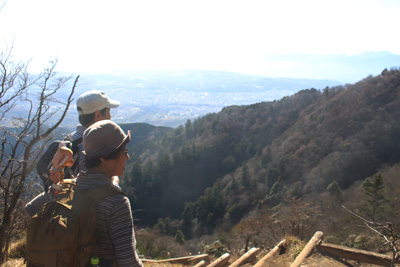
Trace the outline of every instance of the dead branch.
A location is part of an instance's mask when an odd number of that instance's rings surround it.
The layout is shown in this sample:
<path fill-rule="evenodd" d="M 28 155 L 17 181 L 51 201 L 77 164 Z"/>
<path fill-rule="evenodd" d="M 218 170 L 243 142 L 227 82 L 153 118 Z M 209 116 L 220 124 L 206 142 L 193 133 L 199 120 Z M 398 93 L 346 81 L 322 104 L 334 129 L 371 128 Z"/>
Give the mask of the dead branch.
<path fill-rule="evenodd" d="M 392 250 L 392 264 L 397 261 L 399 260 L 399 255 L 400 257 L 399 251 L 397 247 L 399 240 L 399 236 L 396 234 L 391 222 L 386 222 L 386 224 L 379 223 L 371 221 L 370 221 L 355 213 L 348 209 L 344 206 L 342 204 L 342 207 L 354 216 L 362 220 L 366 227 L 383 238 L 386 242 L 388 244 L 389 244 Z"/>

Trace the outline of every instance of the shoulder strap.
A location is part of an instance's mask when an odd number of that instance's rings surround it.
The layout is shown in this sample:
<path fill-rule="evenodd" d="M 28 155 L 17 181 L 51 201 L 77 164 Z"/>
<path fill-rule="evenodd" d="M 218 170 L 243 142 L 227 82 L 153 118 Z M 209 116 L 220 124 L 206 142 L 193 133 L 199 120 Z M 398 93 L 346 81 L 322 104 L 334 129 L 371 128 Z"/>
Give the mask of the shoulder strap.
<path fill-rule="evenodd" d="M 99 186 L 86 192 L 87 195 L 96 202 L 97 202 L 106 198 L 113 195 L 120 194 L 124 194 L 126 197 L 126 194 L 121 190 L 115 186 L 114 186 L 110 184 L 106 184 Z"/>
<path fill-rule="evenodd" d="M 72 141 L 72 148 L 71 148 L 73 152 L 74 153 L 78 151 L 79 149 L 79 145 L 82 143 L 83 137 L 79 137 L 81 138 L 78 138 Z"/>
<path fill-rule="evenodd" d="M 80 170 L 78 162 L 79 162 L 79 146 L 82 142 L 83 138 L 81 137 L 71 141 L 70 140 L 71 144 L 70 150 L 71 149 L 73 153 L 73 166 L 69 167 L 66 168 L 65 177 L 73 177 L 77 175 Z"/>

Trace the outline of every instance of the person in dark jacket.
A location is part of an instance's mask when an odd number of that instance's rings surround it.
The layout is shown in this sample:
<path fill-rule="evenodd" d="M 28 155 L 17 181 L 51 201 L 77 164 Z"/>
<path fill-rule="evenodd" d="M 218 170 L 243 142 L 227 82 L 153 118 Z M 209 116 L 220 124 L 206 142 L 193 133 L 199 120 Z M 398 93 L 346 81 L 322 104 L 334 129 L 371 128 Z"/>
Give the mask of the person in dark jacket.
<path fill-rule="evenodd" d="M 102 120 L 111 120 L 111 109 L 119 107 L 120 103 L 119 101 L 110 99 L 105 92 L 96 90 L 88 91 L 79 96 L 76 102 L 80 125 L 77 126 L 75 131 L 69 135 L 73 141 L 82 137 L 85 130 L 93 124 Z M 53 199 L 54 190 L 48 190 L 48 187 L 51 187 L 52 183 L 56 184 L 60 181 L 47 179 L 44 183 L 45 190 L 34 198 L 28 203 L 26 204 L 25 208 L 28 214 L 32 216 L 38 212 L 45 203 Z M 82 142 L 78 145 L 79 149 L 77 168 L 73 172 L 73 176 L 76 177 L 80 171 L 86 171 L 85 158 L 83 154 L 84 147 Z M 119 181 L 119 177 L 115 176 L 113 179 L 114 184 L 118 185 Z M 50 178 L 55 177 L 60 177 L 58 176 L 50 176 Z"/>
<path fill-rule="evenodd" d="M 111 108 L 116 108 L 120 105 L 119 101 L 110 99 L 105 92 L 101 91 L 93 90 L 84 93 L 79 96 L 76 102 L 77 109 L 79 116 L 78 118 L 80 123 L 76 128 L 75 132 L 71 133 L 72 141 L 82 137 L 85 130 L 94 123 L 103 120 L 111 120 Z M 78 162 L 79 162 L 76 174 L 83 170 L 86 170 L 85 163 L 85 159 L 82 153 L 83 149 L 83 144 L 79 144 L 79 153 Z"/>

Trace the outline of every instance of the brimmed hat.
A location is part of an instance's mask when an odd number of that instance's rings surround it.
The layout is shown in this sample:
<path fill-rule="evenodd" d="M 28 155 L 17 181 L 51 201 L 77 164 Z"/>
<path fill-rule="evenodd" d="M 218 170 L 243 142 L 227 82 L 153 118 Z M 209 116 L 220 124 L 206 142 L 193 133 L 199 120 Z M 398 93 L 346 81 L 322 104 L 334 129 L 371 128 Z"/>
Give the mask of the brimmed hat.
<path fill-rule="evenodd" d="M 115 108 L 119 106 L 120 102 L 116 100 L 112 100 L 108 97 L 106 93 L 101 91 L 93 90 L 94 91 L 89 91 L 81 95 L 77 100 L 77 107 L 81 109 L 79 110 L 78 108 L 78 112 L 81 116 L 82 115 L 90 114 L 102 109 L 107 108 Z"/>
<path fill-rule="evenodd" d="M 102 120 L 93 124 L 88 128 L 85 131 L 83 135 L 83 143 L 84 149 L 83 153 L 87 159 L 104 157 L 110 155 L 117 150 L 130 141 L 131 136 L 129 130 L 126 135 L 121 128 L 115 123 L 109 120 Z"/>

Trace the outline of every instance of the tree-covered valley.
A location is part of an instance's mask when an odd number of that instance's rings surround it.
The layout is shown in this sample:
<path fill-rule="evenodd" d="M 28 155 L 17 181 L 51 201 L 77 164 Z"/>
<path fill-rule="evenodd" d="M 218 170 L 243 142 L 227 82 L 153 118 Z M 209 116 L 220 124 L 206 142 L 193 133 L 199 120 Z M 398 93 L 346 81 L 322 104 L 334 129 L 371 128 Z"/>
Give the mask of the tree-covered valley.
<path fill-rule="evenodd" d="M 400 91 L 400 72 L 396 67 L 375 76 L 369 76 L 356 83 L 322 89 L 309 88 L 275 101 L 227 106 L 217 113 L 210 113 L 175 128 L 139 123 L 120 124 L 124 131 L 130 130 L 133 136 L 128 148 L 131 158 L 119 183 L 131 200 L 138 248 L 142 258 L 169 258 L 201 253 L 217 256 L 227 252 L 238 255 L 246 251 L 252 246 L 267 250 L 285 238 L 307 240 L 317 231 L 324 231 L 326 242 L 385 253 L 391 250 L 387 241 L 366 227 L 360 227 L 360 218 L 384 224 L 394 230 L 388 235 L 390 242 L 398 242 L 400 202 L 398 195 L 400 184 L 400 143 L 399 139 Z M 20 162 L 29 164 L 24 177 L 9 176 L 8 185 L 15 185 L 18 177 L 26 186 L 20 188 L 21 199 L 15 202 L 14 213 L 7 222 L 9 230 L 2 233 L 9 235 L 11 242 L 4 245 L 19 248 L 13 257 L 24 257 L 24 235 L 29 219 L 21 204 L 42 190 L 33 170 L 38 157 L 44 150 L 48 138 L 58 138 L 69 131 L 61 127 L 54 127 L 52 137 L 38 137 L 39 145 L 33 146 L 30 155 L 35 158 Z M 33 132 L 25 130 L 14 141 L 14 150 L 7 150 L 7 144 L 3 148 L 3 155 L 22 153 L 19 146 Z M 3 143 L 13 136 L 10 128 L 4 127 Z M 47 128 L 38 121 L 40 127 Z"/>
<path fill-rule="evenodd" d="M 134 215 L 137 227 L 156 227 L 163 233 L 174 236 L 179 230 L 186 240 L 223 231 L 228 232 L 261 216 L 275 234 L 279 232 L 275 227 L 301 233 L 303 237 L 319 228 L 328 228 L 340 235 L 339 229 L 349 232 L 349 227 L 342 227 L 349 215 L 341 208 L 342 204 L 368 217 L 372 208 L 381 210 L 374 212 L 374 219 L 400 222 L 396 217 L 386 217 L 395 214 L 396 190 L 400 174 L 396 164 L 400 162 L 400 73 L 398 69 L 383 70 L 381 75 L 367 77 L 357 83 L 317 90 L 312 88 L 301 91 L 278 101 L 264 102 L 243 106 L 230 106 L 217 113 L 212 113 L 191 121 L 175 129 L 170 129 L 139 142 L 134 142 L 129 149 L 132 156 L 121 185 L 128 194 L 133 204 Z M 371 196 L 381 196 L 387 202 L 365 202 L 366 179 L 376 186 L 382 177 L 385 181 L 383 189 Z M 133 125 L 125 124 L 123 128 L 128 129 Z M 388 177 L 380 173 L 392 173 Z"/>

